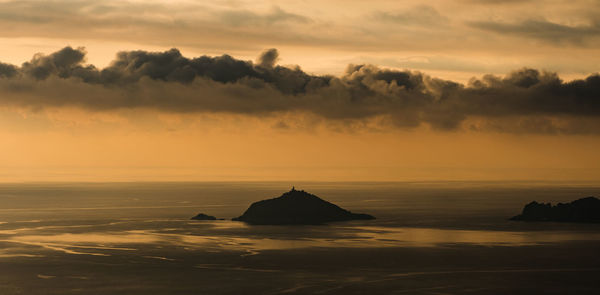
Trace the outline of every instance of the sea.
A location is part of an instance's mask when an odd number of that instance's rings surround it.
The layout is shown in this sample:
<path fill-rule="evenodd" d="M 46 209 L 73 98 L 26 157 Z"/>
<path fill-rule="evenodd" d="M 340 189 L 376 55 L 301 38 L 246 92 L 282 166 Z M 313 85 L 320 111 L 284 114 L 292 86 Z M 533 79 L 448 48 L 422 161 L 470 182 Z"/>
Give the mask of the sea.
<path fill-rule="evenodd" d="M 317 294 L 600 294 L 600 224 L 589 224 L 509 221 L 529 202 L 568 202 L 588 196 L 600 196 L 600 184 L 589 183 L 515 182 L 438 182 L 147 182 L 125 183 L 20 183 L 0 184 L 0 295 L 25 294 Z M 373 214 L 377 219 L 313 225 L 252 225 L 230 220 L 244 212 L 252 202 L 277 197 L 293 187 L 307 191 L 353 212 Z M 211 221 L 191 220 L 199 212 L 222 219 Z"/>

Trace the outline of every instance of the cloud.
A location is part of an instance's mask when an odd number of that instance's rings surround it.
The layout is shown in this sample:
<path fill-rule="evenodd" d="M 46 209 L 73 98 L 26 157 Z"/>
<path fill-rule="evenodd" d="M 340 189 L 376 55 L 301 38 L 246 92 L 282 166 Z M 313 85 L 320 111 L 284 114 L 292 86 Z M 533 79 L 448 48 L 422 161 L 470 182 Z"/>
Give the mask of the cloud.
<path fill-rule="evenodd" d="M 247 10 L 228 10 L 221 13 L 221 20 L 225 23 L 236 26 L 247 25 L 269 25 L 287 23 L 291 22 L 294 23 L 309 23 L 310 19 L 304 16 L 286 11 L 277 6 L 273 6 L 267 13 L 260 14 Z"/>
<path fill-rule="evenodd" d="M 531 0 L 462 0 L 465 2 L 473 4 L 482 4 L 484 5 L 489 4 L 493 5 L 512 4 L 521 4 L 533 1 Z"/>
<path fill-rule="evenodd" d="M 549 43 L 582 45 L 589 41 L 600 37 L 600 23 L 596 22 L 589 25 L 571 26 L 552 22 L 544 20 L 526 20 L 521 22 L 512 23 L 485 21 L 472 22 L 468 24 L 475 28 L 500 34 L 505 34 L 518 36 L 528 38 L 537 39 Z"/>
<path fill-rule="evenodd" d="M 5 50 L 13 62 L 25 60 L 32 50 L 47 50 L 62 45 L 65 39 L 72 44 L 86 44 L 94 63 L 105 64 L 116 49 L 132 47 L 162 49 L 176 46 L 188 52 L 225 52 L 238 56 L 248 57 L 261 49 L 274 47 L 286 50 L 286 60 L 291 63 L 306 60 L 304 54 L 322 54 L 321 58 L 303 62 L 303 68 L 321 73 L 338 73 L 347 60 L 366 62 L 355 58 L 358 54 L 376 58 L 392 60 L 415 55 L 439 56 L 476 61 L 490 67 L 473 69 L 473 74 L 480 75 L 488 72 L 503 73 L 515 64 L 540 65 L 570 75 L 589 73 L 600 60 L 592 51 L 598 40 L 583 36 L 581 46 L 567 37 L 557 43 L 546 37 L 547 42 L 511 42 L 513 36 L 531 38 L 516 32 L 497 32 L 486 29 L 476 30 L 464 24 L 493 23 L 508 25 L 520 25 L 519 16 L 531 19 L 546 20 L 576 28 L 585 28 L 587 21 L 591 27 L 599 14 L 599 7 L 589 5 L 588 0 L 577 0 L 566 3 L 559 1 L 543 1 L 487 0 L 430 1 L 425 5 L 415 4 L 407 5 L 401 1 L 371 1 L 366 5 L 360 1 L 345 1 L 343 13 L 339 13 L 339 4 L 328 1 L 307 0 L 299 4 L 293 1 L 280 2 L 275 6 L 269 1 L 133 1 L 111 0 L 100 1 L 80 0 L 0 0 L 0 27 L 7 28 L 0 31 L 0 36 L 12 45 Z M 446 71 L 447 64 L 433 60 L 424 69 Z M 492 5 L 489 3 L 514 3 L 509 5 Z M 586 55 L 585 61 L 575 55 Z"/>
<path fill-rule="evenodd" d="M 0 61 L 0 77 L 11 77 L 16 75 L 17 73 L 17 67 L 14 66 L 9 64 L 1 63 Z"/>
<path fill-rule="evenodd" d="M 277 61 L 279 56 L 277 49 L 273 48 L 271 49 L 266 50 L 259 56 L 258 60 L 258 64 L 263 67 L 268 68 L 273 68 L 273 67 Z"/>
<path fill-rule="evenodd" d="M 70 47 L 66 47 L 61 50 L 54 53 L 48 56 L 44 56 L 40 54 L 35 55 L 31 61 L 23 64 L 21 70 L 25 75 L 30 76 L 36 79 L 45 79 L 52 75 L 55 75 L 62 78 L 67 78 L 77 74 L 76 72 L 82 71 L 84 69 L 81 65 L 84 60 L 85 52 L 83 48 L 75 49 Z M 92 66 L 89 70 L 96 70 Z"/>
<path fill-rule="evenodd" d="M 389 23 L 412 26 L 416 25 L 419 26 L 436 26 L 449 22 L 448 18 L 442 15 L 433 7 L 424 5 L 420 5 L 404 11 L 399 12 L 381 11 L 374 14 L 374 19 L 380 20 Z"/>
<path fill-rule="evenodd" d="M 230 113 L 254 116 L 282 113 L 309 113 L 330 121 L 353 122 L 378 118 L 398 128 L 408 128 L 427 125 L 440 130 L 457 130 L 464 128 L 510 132 L 553 133 L 600 133 L 600 75 L 594 74 L 584 79 L 564 82 L 554 73 L 528 69 L 515 71 L 503 77 L 490 75 L 472 81 L 467 85 L 432 77 L 416 71 L 383 69 L 372 65 L 350 65 L 341 77 L 309 75 L 297 67 L 285 67 L 277 65 L 278 52 L 274 49 L 265 50 L 256 64 L 227 56 L 186 58 L 176 48 L 163 52 L 131 51 L 118 53 L 116 58 L 108 67 L 101 69 L 85 64 L 85 49 L 66 47 L 49 55 L 35 55 L 33 59 L 19 67 L 0 63 L 0 105 L 38 108 L 67 106 L 95 110 L 113 110 L 127 108 L 138 108 L 180 113 Z M 485 121 L 472 124 L 475 119 Z"/>

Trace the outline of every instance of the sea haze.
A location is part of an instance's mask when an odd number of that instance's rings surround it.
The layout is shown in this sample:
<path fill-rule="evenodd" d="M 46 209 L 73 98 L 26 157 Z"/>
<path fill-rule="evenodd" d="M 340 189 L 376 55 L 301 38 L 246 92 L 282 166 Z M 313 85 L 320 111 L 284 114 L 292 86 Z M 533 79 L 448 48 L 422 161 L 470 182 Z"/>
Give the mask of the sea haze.
<path fill-rule="evenodd" d="M 507 220 L 520 212 L 524 204 L 534 200 L 546 202 L 568 202 L 578 198 L 600 194 L 597 186 L 538 183 L 435 182 L 419 183 L 340 183 L 220 182 L 216 183 L 102 183 L 0 184 L 0 294 L 239 294 L 241 290 L 249 294 L 314 293 L 331 294 L 535 294 L 544 285 L 544 294 L 595 294 L 599 292 L 600 259 L 597 254 L 600 244 L 600 224 L 522 223 Z M 375 215 L 377 220 L 341 222 L 318 226 L 254 226 L 229 220 L 240 215 L 254 201 L 279 196 L 293 185 L 351 211 Z M 189 219 L 200 212 L 226 219 L 213 221 L 194 221 Z"/>

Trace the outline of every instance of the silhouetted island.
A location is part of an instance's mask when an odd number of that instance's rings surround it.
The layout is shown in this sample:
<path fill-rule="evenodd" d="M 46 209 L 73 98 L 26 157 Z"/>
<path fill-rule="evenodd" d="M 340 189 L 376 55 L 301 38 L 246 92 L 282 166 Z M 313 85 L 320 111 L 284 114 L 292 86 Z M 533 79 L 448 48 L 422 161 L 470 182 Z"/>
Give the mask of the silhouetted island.
<path fill-rule="evenodd" d="M 254 202 L 241 216 L 231 219 L 235 221 L 242 221 L 250 224 L 265 225 L 285 225 L 320 224 L 337 221 L 360 220 L 365 220 L 376 219 L 372 215 L 353 213 L 305 191 L 293 189 L 276 198 Z"/>
<path fill-rule="evenodd" d="M 199 213 L 199 214 L 191 218 L 193 220 L 217 220 L 217 218 L 213 216 L 207 215 L 203 213 Z"/>
<path fill-rule="evenodd" d="M 600 221 L 600 199 L 593 197 L 587 197 L 568 203 L 560 203 L 554 206 L 549 203 L 545 203 L 531 202 L 524 207 L 522 214 L 513 217 L 509 220 L 524 221 L 543 221 L 566 222 L 599 223 Z"/>

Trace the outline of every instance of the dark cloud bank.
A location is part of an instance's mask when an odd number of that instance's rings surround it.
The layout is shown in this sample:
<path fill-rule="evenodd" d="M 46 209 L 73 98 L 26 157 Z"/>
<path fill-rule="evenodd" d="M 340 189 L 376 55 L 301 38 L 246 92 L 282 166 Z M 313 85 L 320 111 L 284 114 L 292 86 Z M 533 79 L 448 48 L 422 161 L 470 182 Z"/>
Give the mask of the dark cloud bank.
<path fill-rule="evenodd" d="M 342 77 L 309 75 L 299 68 L 277 66 L 278 54 L 275 49 L 265 51 L 256 63 L 234 59 L 229 56 L 186 58 L 176 49 L 163 52 L 132 51 L 119 53 L 111 65 L 103 69 L 85 64 L 85 50 L 68 47 L 49 55 L 38 55 L 19 67 L 0 62 L 0 104 L 37 109 L 47 107 L 73 106 L 93 110 L 107 110 L 125 108 L 145 108 L 173 112 L 220 112 L 251 115 L 286 113 L 312 114 L 331 120 L 352 122 L 377 118 L 397 127 L 415 127 L 425 124 L 437 129 L 450 130 L 465 128 L 515 132 L 548 133 L 600 133 L 600 76 L 596 73 L 582 80 L 563 82 L 556 74 L 530 69 L 523 69 L 502 77 L 489 75 L 473 80 L 467 85 L 430 77 L 419 72 L 388 70 L 369 65 L 350 65 Z"/>

